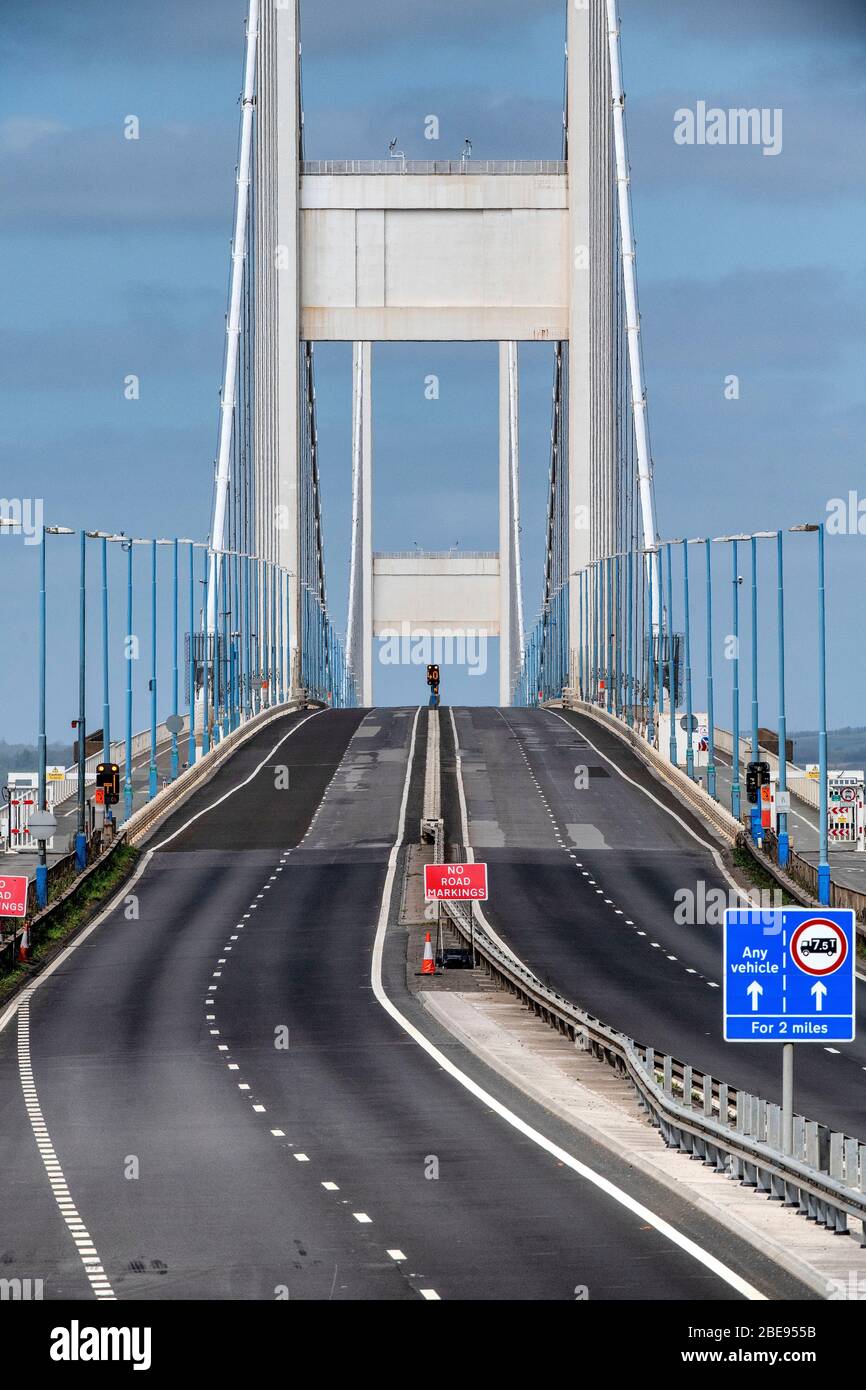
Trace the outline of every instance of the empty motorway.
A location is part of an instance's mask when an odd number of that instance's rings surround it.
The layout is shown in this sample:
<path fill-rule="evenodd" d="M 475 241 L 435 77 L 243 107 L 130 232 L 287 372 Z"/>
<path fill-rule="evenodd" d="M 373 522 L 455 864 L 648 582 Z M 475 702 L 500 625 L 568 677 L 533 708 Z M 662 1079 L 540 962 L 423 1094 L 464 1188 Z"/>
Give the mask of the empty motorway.
<path fill-rule="evenodd" d="M 108 913 L 5 1011 L 0 1022 L 0 1256 L 6 1278 L 41 1278 L 51 1299 L 375 1300 L 715 1300 L 805 1297 L 805 1289 L 738 1238 L 519 1094 L 432 1022 L 407 986 L 405 929 L 397 925 L 404 846 L 416 837 L 423 782 L 424 710 L 380 709 L 289 714 L 259 732 L 153 835 L 137 878 Z M 474 831 L 505 842 L 489 851 L 497 922 L 539 973 L 561 970 L 579 1000 L 603 1012 L 634 991 L 635 1022 L 659 1020 L 662 998 L 652 952 L 592 905 L 566 852 L 554 844 L 523 754 L 547 776 L 571 758 L 570 730 L 547 715 L 508 712 L 511 734 L 496 711 L 457 712 Z M 601 951 L 602 924 L 617 941 L 620 984 Z M 623 899 L 638 891 L 644 871 L 633 863 L 615 890 Z M 502 756 L 482 755 L 489 722 Z M 632 836 L 641 812 L 633 806 L 620 833 Z M 510 809 L 495 804 L 503 777 Z"/>

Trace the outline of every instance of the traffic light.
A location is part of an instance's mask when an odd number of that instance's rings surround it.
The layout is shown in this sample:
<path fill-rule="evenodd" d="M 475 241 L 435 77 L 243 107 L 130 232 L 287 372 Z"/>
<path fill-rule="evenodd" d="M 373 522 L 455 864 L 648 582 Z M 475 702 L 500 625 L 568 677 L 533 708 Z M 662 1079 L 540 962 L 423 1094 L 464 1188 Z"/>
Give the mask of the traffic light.
<path fill-rule="evenodd" d="M 770 764 L 764 761 L 752 761 L 747 764 L 746 771 L 746 789 L 748 803 L 757 804 L 760 798 L 760 788 L 770 783 Z"/>
<path fill-rule="evenodd" d="M 434 688 L 438 688 L 440 681 L 440 673 L 439 666 L 435 664 L 428 664 L 427 669 L 427 684 Z"/>
<path fill-rule="evenodd" d="M 100 763 L 96 769 L 96 787 L 103 792 L 104 804 L 109 805 L 118 804 L 120 797 L 120 772 L 119 765 L 112 763 L 108 764 Z"/>

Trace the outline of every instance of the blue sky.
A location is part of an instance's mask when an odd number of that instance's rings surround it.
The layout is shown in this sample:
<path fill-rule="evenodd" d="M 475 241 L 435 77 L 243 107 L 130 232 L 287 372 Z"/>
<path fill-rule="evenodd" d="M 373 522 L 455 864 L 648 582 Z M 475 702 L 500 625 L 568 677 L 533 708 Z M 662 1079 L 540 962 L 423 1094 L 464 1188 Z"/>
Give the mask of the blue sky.
<path fill-rule="evenodd" d="M 43 497 L 48 521 L 154 534 L 204 534 L 208 527 L 221 371 L 245 0 L 75 0 L 5 0 L 0 18 L 0 251 L 6 271 L 0 314 L 0 448 L 3 497 Z M 823 516 L 829 498 L 866 490 L 866 237 L 866 10 L 858 0 L 742 0 L 620 0 L 638 257 L 660 530 L 668 536 L 770 527 Z M 306 137 L 309 157 L 381 156 L 395 134 L 408 154 L 429 155 L 423 117 L 440 116 L 439 154 L 456 155 L 469 134 L 479 157 L 557 157 L 560 141 L 565 0 L 442 0 L 434 6 L 318 0 L 303 6 Z M 375 546 L 496 548 L 497 383 L 495 345 L 375 348 Z M 329 591 L 342 625 L 349 527 L 350 349 L 335 345 L 316 351 Z M 36 548 L 0 539 L 0 578 L 8 659 L 0 673 L 4 736 L 24 739 L 34 734 Z M 829 543 L 831 724 L 866 723 L 860 692 L 866 673 L 861 632 L 863 536 Z M 522 469 L 526 614 L 533 615 L 540 596 L 550 385 L 550 349 L 532 346 L 522 351 Z M 783 108 L 784 150 L 774 159 L 753 148 L 682 148 L 673 141 L 673 112 L 697 103 Z M 75 543 L 51 541 L 49 734 L 60 738 L 75 712 Z M 810 541 L 793 537 L 788 547 L 790 712 L 793 726 L 814 727 L 814 589 Z M 772 596 L 767 567 L 762 610 L 766 723 L 774 718 Z M 495 672 L 485 679 L 449 678 L 449 699 L 495 700 Z M 415 697 L 415 673 L 382 678 L 376 696 L 385 701 Z M 442 379 L 439 402 L 425 401 L 422 382 L 431 371 Z M 142 122 L 139 142 L 123 140 L 123 119 L 133 113 Z M 123 399 L 127 372 L 141 376 L 141 400 Z M 740 400 L 725 400 L 724 379 L 740 377 Z M 139 672 L 137 724 L 145 724 L 144 671 Z M 93 664 L 93 719 L 99 707 L 99 672 Z M 120 554 L 111 578 L 120 601 Z"/>

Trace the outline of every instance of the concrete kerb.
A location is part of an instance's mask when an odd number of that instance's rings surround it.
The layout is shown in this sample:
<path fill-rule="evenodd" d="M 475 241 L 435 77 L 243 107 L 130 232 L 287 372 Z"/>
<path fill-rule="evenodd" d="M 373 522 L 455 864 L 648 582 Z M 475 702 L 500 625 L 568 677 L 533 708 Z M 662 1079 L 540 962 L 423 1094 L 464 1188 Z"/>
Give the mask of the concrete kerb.
<path fill-rule="evenodd" d="M 316 700 L 293 699 L 259 713 L 228 735 L 192 766 L 186 769 L 175 782 L 160 790 L 155 798 L 137 811 L 123 824 L 122 831 L 129 844 L 136 844 L 155 829 L 194 792 L 210 780 L 228 758 L 262 729 L 288 713 L 305 708 L 316 709 L 328 708 Z"/>
<path fill-rule="evenodd" d="M 734 846 L 743 835 L 743 826 L 701 786 L 691 780 L 684 771 L 674 765 L 641 737 L 638 733 L 607 712 L 599 709 L 583 700 L 547 701 L 544 708 L 571 710 L 586 715 L 610 730 L 630 746 L 639 758 L 684 798 L 689 804 L 729 846 Z"/>
<path fill-rule="evenodd" d="M 681 768 L 677 767 L 650 745 L 635 731 L 622 724 L 617 718 L 582 701 L 569 700 L 568 702 L 547 702 L 544 707 L 554 709 L 571 709 L 586 715 L 610 730 L 630 746 L 637 756 L 657 775 L 688 802 L 692 808 L 709 824 L 709 828 L 722 836 L 731 848 L 738 843 L 748 850 L 757 865 L 769 874 L 790 897 L 804 906 L 819 907 L 818 900 L 809 895 L 799 883 L 787 874 L 762 852 L 743 826 L 701 786 L 693 782 Z M 858 931 L 861 935 L 865 932 L 858 923 Z"/>

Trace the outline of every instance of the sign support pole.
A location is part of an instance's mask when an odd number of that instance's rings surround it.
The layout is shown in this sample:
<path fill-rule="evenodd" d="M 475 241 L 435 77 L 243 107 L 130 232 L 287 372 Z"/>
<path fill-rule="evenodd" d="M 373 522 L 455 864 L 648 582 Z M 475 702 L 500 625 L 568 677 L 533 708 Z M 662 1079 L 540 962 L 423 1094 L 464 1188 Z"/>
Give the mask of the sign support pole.
<path fill-rule="evenodd" d="M 782 1152 L 787 1155 L 791 1155 L 793 1151 L 793 1095 L 794 1073 L 794 1044 L 789 1042 L 783 1044 L 782 1051 Z"/>

